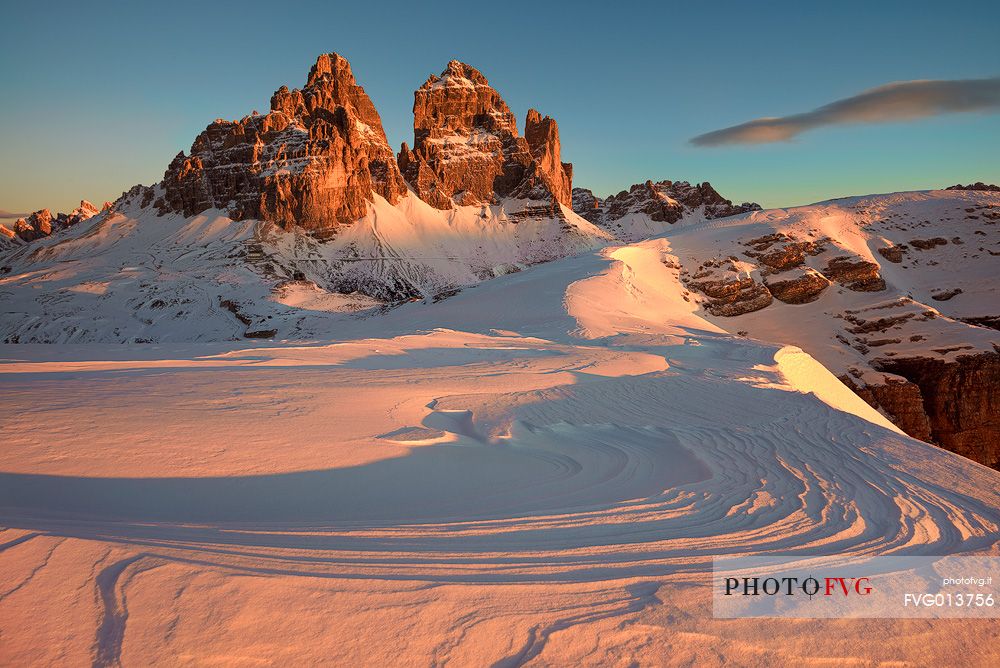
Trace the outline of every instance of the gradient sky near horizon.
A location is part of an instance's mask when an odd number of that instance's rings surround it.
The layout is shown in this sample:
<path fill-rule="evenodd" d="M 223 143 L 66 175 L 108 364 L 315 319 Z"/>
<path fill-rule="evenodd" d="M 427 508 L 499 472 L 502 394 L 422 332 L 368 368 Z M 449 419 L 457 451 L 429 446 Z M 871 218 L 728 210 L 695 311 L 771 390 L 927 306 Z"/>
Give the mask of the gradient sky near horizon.
<path fill-rule="evenodd" d="M 985 78 L 1000 76 L 1000 2 L 862 2 L 504 3 L 477 6 L 471 2 L 260 3 L 249 0 L 238 3 L 8 3 L 0 38 L 0 211 L 23 212 L 45 207 L 68 212 L 82 197 L 98 202 L 114 198 L 133 184 L 158 182 L 168 162 L 215 118 L 239 118 L 255 110 L 266 111 L 271 93 L 281 85 L 301 86 L 318 53 L 336 50 L 347 58 L 380 112 L 391 144 L 412 143 L 412 91 L 454 57 L 479 68 L 504 97 L 522 124 L 529 106 L 558 119 L 564 160 L 574 162 L 574 183 L 604 196 L 646 179 L 710 181 L 728 198 L 786 207 L 844 195 L 932 188 L 978 180 L 1000 182 L 1000 113 L 949 114 L 905 122 L 821 127 L 781 144 L 692 146 L 692 137 L 763 117 L 798 114 L 896 80 Z"/>

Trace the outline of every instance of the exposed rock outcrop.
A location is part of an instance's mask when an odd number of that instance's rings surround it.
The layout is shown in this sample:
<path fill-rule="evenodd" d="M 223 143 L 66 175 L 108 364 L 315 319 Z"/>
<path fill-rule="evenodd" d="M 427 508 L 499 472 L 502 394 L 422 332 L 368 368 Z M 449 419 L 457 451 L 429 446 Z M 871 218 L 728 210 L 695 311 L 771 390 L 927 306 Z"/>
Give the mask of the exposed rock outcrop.
<path fill-rule="evenodd" d="M 799 345 L 840 376 L 843 382 L 909 434 L 1000 470 L 1000 342 L 994 336 L 1000 322 L 993 307 L 995 290 L 990 280 L 996 257 L 996 192 L 896 195 L 820 203 L 793 213 L 778 210 L 751 217 L 752 225 L 708 225 L 689 228 L 669 237 L 670 251 L 683 260 L 679 275 L 693 298 L 711 316 L 744 316 L 713 321 L 731 332 Z M 771 298 L 798 306 L 759 310 Z M 577 205 L 590 208 L 601 206 L 577 190 Z M 892 285 L 882 273 L 891 273 Z"/>
<path fill-rule="evenodd" d="M 489 204 L 507 196 L 571 205 L 571 165 L 562 162 L 557 123 L 549 117 L 543 117 L 533 109 L 528 112 L 524 138 L 518 135 L 515 117 L 500 95 L 477 69 L 453 59 L 439 77 L 432 75 L 414 94 L 414 143 L 412 149 L 404 143 L 397 158 L 400 170 L 421 199 L 440 209 L 448 209 L 458 205 Z"/>
<path fill-rule="evenodd" d="M 825 289 L 830 285 L 830 281 L 811 267 L 782 274 L 778 276 L 768 276 L 764 278 L 764 285 L 774 297 L 785 303 L 797 304 L 808 303 L 816 300 Z"/>
<path fill-rule="evenodd" d="M 880 273 L 878 264 L 867 261 L 859 257 L 845 256 L 840 256 L 831 259 L 823 271 L 824 275 L 829 279 L 843 285 L 851 290 L 859 292 L 877 292 L 885 289 L 886 285 Z"/>
<path fill-rule="evenodd" d="M 993 316 L 967 317 L 960 317 L 959 320 L 977 326 L 1000 330 L 1000 316 L 995 315 Z"/>
<path fill-rule="evenodd" d="M 944 290 L 931 295 L 931 299 L 938 301 L 947 301 L 958 295 L 963 293 L 963 289 L 959 288 Z"/>
<path fill-rule="evenodd" d="M 779 273 L 800 266 L 804 263 L 807 255 L 812 256 L 820 254 L 826 250 L 826 240 L 802 240 L 794 239 L 782 233 L 778 233 L 750 240 L 746 245 L 751 246 L 749 250 L 743 251 L 746 256 L 754 258 L 763 265 L 768 272 Z"/>
<path fill-rule="evenodd" d="M 271 111 L 265 115 L 254 114 L 237 121 L 217 120 L 196 138 L 189 155 L 178 154 L 168 168 L 163 178 L 164 197 L 156 202 L 161 211 L 178 211 L 189 217 L 213 207 L 226 211 L 234 219 L 257 218 L 288 227 L 294 225 L 309 229 L 330 229 L 365 216 L 374 191 L 394 204 L 407 191 L 374 106 L 362 87 L 357 84 L 347 60 L 335 53 L 320 55 L 310 72 L 304 89 L 290 90 L 283 85 L 271 98 Z"/>
<path fill-rule="evenodd" d="M 880 255 L 889 261 L 898 264 L 902 262 L 904 254 L 908 253 L 908 246 L 905 244 L 898 244 L 885 247 L 879 247 L 877 250 Z"/>
<path fill-rule="evenodd" d="M 688 288 L 701 292 L 708 298 L 703 303 L 706 310 L 714 316 L 732 317 L 763 309 L 773 302 L 772 296 L 768 289 L 734 264 L 732 259 L 706 261 L 702 264 L 696 273 L 689 278 L 683 279 Z"/>
<path fill-rule="evenodd" d="M 940 237 L 936 237 L 928 239 L 912 239 L 909 244 L 911 245 L 919 250 L 929 250 L 935 248 L 936 246 L 947 245 L 948 243 L 947 239 Z"/>
<path fill-rule="evenodd" d="M 698 290 L 710 298 L 704 305 L 711 315 L 735 316 L 764 308 L 772 303 L 772 296 L 785 303 L 802 304 L 815 301 L 832 282 L 818 271 L 805 265 L 806 257 L 819 255 L 827 251 L 829 238 L 803 240 L 781 233 L 773 233 L 745 241 L 743 255 L 759 262 L 759 274 L 764 283 L 756 282 L 751 273 L 754 265 L 738 261 L 736 257 L 704 262 L 693 277 L 685 280 L 690 288 Z M 733 286 L 739 286 L 738 294 L 717 294 L 724 285 L 731 291 Z M 718 275 L 721 271 L 721 283 Z"/>

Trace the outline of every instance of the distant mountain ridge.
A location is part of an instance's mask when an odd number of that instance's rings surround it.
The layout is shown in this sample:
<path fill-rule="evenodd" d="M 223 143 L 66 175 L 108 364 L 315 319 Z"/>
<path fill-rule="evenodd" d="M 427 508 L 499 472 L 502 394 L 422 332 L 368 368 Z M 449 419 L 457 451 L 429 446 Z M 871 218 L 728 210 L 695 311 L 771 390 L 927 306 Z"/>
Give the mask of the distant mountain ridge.
<path fill-rule="evenodd" d="M 81 200 L 80 205 L 69 213 L 59 213 L 54 216 L 48 208 L 41 209 L 23 217 L 17 218 L 10 227 L 0 223 L 0 240 L 17 240 L 28 242 L 48 236 L 60 230 L 87 220 L 100 213 L 107 210 L 113 205 L 109 202 L 105 202 L 101 210 L 87 200 Z"/>
<path fill-rule="evenodd" d="M 604 199 L 597 198 L 589 189 L 573 188 L 573 208 L 579 215 L 609 231 L 622 240 L 633 241 L 660 233 L 689 214 L 692 210 L 701 209 L 704 219 L 723 218 L 762 209 L 759 204 L 747 202 L 737 206 L 723 197 L 707 182 L 695 185 L 682 181 L 677 182 L 667 181 L 654 182 L 650 180 Z"/>

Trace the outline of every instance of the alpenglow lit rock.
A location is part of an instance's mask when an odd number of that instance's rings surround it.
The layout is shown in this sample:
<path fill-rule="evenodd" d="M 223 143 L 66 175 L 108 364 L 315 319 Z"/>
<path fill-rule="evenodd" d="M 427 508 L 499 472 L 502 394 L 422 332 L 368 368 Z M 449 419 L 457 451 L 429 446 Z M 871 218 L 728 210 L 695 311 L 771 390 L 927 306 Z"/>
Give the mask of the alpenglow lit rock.
<path fill-rule="evenodd" d="M 189 156 L 181 153 L 169 165 L 163 179 L 164 197 L 156 202 L 161 211 L 178 211 L 189 217 L 213 207 L 226 211 L 233 219 L 258 218 L 288 227 L 294 225 L 310 229 L 333 228 L 364 216 L 375 192 L 394 204 L 407 191 L 388 143 L 378 113 L 363 88 L 356 83 L 347 59 L 333 53 L 320 56 L 311 70 L 305 88 L 290 90 L 283 85 L 271 98 L 271 111 L 263 115 L 255 113 L 238 121 L 217 120 L 196 138 Z"/>
<path fill-rule="evenodd" d="M 448 209 L 458 205 L 491 204 L 504 197 L 539 200 L 571 206 L 571 165 L 561 163 L 558 130 L 555 121 L 533 110 L 529 111 L 526 122 L 526 137 L 519 136 L 514 116 L 500 95 L 480 72 L 468 65 L 453 59 L 440 76 L 432 76 L 414 93 L 414 144 L 412 150 L 404 143 L 398 157 L 400 169 L 419 197 L 439 209 Z"/>

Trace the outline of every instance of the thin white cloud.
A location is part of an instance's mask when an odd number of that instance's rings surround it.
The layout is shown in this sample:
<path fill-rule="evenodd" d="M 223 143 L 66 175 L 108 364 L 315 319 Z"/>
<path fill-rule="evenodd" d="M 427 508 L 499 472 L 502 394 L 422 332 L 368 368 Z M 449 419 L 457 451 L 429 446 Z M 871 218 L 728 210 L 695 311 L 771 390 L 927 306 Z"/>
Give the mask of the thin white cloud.
<path fill-rule="evenodd" d="M 17 218 L 26 217 L 31 214 L 25 213 L 17 213 L 11 212 L 4 210 L 0 210 L 0 219 Z"/>
<path fill-rule="evenodd" d="M 782 117 L 761 118 L 694 137 L 689 142 L 697 146 L 716 146 L 732 144 L 757 144 L 789 141 L 802 132 L 828 125 L 875 123 L 910 120 L 933 116 L 956 113 L 1000 111 L 1000 77 L 981 79 L 955 80 L 921 80 L 896 82 L 877 87 L 808 112 Z"/>

